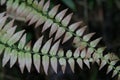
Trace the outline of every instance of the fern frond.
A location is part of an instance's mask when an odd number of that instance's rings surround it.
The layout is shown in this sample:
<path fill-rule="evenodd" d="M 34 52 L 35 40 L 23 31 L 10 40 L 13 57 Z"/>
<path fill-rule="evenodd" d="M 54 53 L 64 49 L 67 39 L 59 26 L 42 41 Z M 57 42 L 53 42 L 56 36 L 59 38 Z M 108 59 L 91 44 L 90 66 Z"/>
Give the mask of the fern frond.
<path fill-rule="evenodd" d="M 30 72 L 32 64 L 33 63 L 37 71 L 40 72 L 40 68 L 42 64 L 45 74 L 48 74 L 48 70 L 50 65 L 50 63 L 56 74 L 57 72 L 58 61 L 61 66 L 63 73 L 65 73 L 65 71 L 67 63 L 67 61 L 70 66 L 73 73 L 74 71 L 75 65 L 75 61 L 83 70 L 83 62 L 89 69 L 91 63 L 97 62 L 100 67 L 99 69 L 101 69 L 106 65 L 108 65 L 108 68 L 107 73 L 109 73 L 112 69 L 113 71 L 113 78 L 116 74 L 120 75 L 120 68 L 119 66 L 115 67 L 115 64 L 120 60 L 116 57 L 112 61 L 111 58 L 111 54 L 108 53 L 107 55 L 103 56 L 103 54 L 104 48 L 100 48 L 96 49 L 97 44 L 100 42 L 101 38 L 91 41 L 90 40 L 94 33 L 90 33 L 85 35 L 84 34 L 86 27 L 80 28 L 78 27 L 80 26 L 82 22 L 77 22 L 70 25 L 69 24 L 72 17 L 73 13 L 68 14 L 70 15 L 65 16 L 66 13 L 68 9 L 66 9 L 58 13 L 58 9 L 61 5 L 57 5 L 50 10 L 49 11 L 50 1 L 48 1 L 44 4 L 45 0 L 40 0 L 42 1 L 38 2 L 35 0 L 26 0 L 28 1 L 22 0 L 1 0 L 0 2 L 2 6 L 6 1 L 7 11 L 7 16 L 3 16 L 6 14 L 1 12 L 0 17 L 0 53 L 1 55 L 3 51 L 3 58 L 2 62 L 4 67 L 10 60 L 10 67 L 14 67 L 12 66 L 18 61 L 22 74 L 23 72 L 25 67 L 27 68 L 28 72 Z M 13 27 L 14 20 L 10 21 L 7 25 L 6 23 L 7 17 L 11 17 L 15 19 L 25 21 L 29 21 L 29 25 L 36 23 L 35 24 L 35 28 L 39 26 L 44 23 L 41 33 L 46 31 L 49 27 L 50 29 L 49 38 L 50 38 L 46 43 L 42 43 L 44 39 L 43 35 L 35 42 L 33 46 L 32 47 L 30 41 L 26 46 L 26 35 L 27 35 L 24 31 L 26 30 L 15 32 L 17 26 Z M 75 51 L 68 50 L 67 52 L 64 52 L 64 50 L 59 48 L 60 44 L 63 44 L 72 38 L 74 38 L 73 42 L 74 42 L 79 46 L 77 46 Z M 64 39 L 62 40 L 59 38 L 64 35 Z M 55 38 L 50 37 L 55 33 L 56 33 L 54 37 Z M 115 55 L 112 55 L 112 56 L 116 56 Z"/>
<path fill-rule="evenodd" d="M 19 0 L 13 1 L 9 0 L 11 1 L 8 0 L 7 3 L 7 13 L 11 15 L 11 12 L 13 15 L 13 12 L 15 16 L 13 18 L 17 19 L 15 18 L 19 19 L 20 17 L 26 20 L 27 21 L 29 21 L 29 25 L 33 24 L 34 23 L 35 23 L 35 27 L 37 27 L 44 23 L 44 25 L 42 31 L 43 32 L 47 29 L 51 27 L 50 31 L 50 35 L 48 36 L 52 36 L 56 31 L 55 41 L 56 40 L 62 36 L 66 31 L 67 27 L 71 19 L 72 15 L 72 13 L 68 15 L 64 18 L 65 14 L 67 11 L 67 9 L 64 10 L 57 14 L 58 10 L 58 9 L 60 5 L 58 5 L 54 7 L 50 11 L 48 10 L 50 2 L 51 1 L 49 1 L 44 4 L 44 0 L 42 0 L 38 3 L 36 0 L 32 2 L 33 1 L 29 2 L 29 0 L 28 1 L 24 1 L 24 0 L 23 1 Z M 67 33 L 66 34 L 67 36 L 65 36 L 66 39 L 66 37 L 68 38 L 63 41 L 64 42 L 65 42 L 70 39 L 73 35 L 71 32 L 74 32 L 76 29 L 78 27 L 79 27 L 80 24 L 79 22 L 79 25 L 78 24 L 78 23 L 75 25 L 74 23 L 74 27 L 75 26 L 76 26 L 76 28 L 74 28 L 74 30 L 67 29 L 69 30 L 67 31 L 68 33 L 69 31 L 70 36 L 67 35 L 69 34 Z M 14 6 L 16 3 L 16 9 Z M 61 32 L 61 35 L 58 34 Z M 72 25 L 73 26 L 72 24 L 70 27 L 70 29 Z M 39 4 L 36 4 L 37 3 Z M 41 6 L 42 5 L 44 6 Z M 77 25 L 79 26 L 77 26 L 76 25 Z"/>
<path fill-rule="evenodd" d="M 80 43 L 81 43 L 83 44 L 78 46 L 84 48 L 88 46 L 91 47 L 93 47 L 88 44 L 88 40 L 84 40 L 88 38 L 84 38 L 86 37 L 89 37 L 90 38 L 94 35 L 90 35 L 90 34 L 87 36 L 87 35 L 82 38 L 84 32 L 86 27 L 82 28 L 83 29 L 78 29 L 78 28 L 81 23 L 81 22 L 74 23 L 69 26 L 68 25 L 71 19 L 72 15 L 72 13 L 68 15 L 64 18 L 62 17 L 64 17 L 67 10 L 68 9 L 66 9 L 62 11 L 57 14 L 59 6 L 59 5 L 56 6 L 52 9 L 50 11 L 48 10 L 50 2 L 49 1 L 44 4 L 44 0 L 42 0 L 38 3 L 36 0 L 34 1 L 28 2 L 30 1 L 22 1 L 22 2 L 18 0 L 14 2 L 15 1 L 10 1 L 8 0 L 7 4 L 8 8 L 7 6 L 8 13 L 14 13 L 11 11 L 15 11 L 14 14 L 15 12 L 17 16 L 15 16 L 15 17 L 23 15 L 27 22 L 28 21 L 29 21 L 29 25 L 33 24 L 34 22 L 36 26 L 35 27 L 39 26 L 44 23 L 44 25 L 42 31 L 43 32 L 47 29 L 51 27 L 49 35 L 50 37 L 56 32 L 54 40 L 55 41 L 60 38 L 63 34 L 65 34 L 64 38 L 62 42 L 63 43 L 67 42 L 70 39 L 74 37 L 75 38 L 77 37 Z M 14 8 L 13 4 L 20 5 L 16 8 Z M 23 10 L 19 12 L 17 12 L 17 10 L 19 11 L 20 10 L 18 9 Z M 21 9 L 21 6 L 23 5 L 24 3 L 24 5 Z M 21 2 L 21 4 L 18 3 Z M 53 14 L 50 13 L 55 13 Z M 44 6 L 41 6 L 42 5 Z"/>
<path fill-rule="evenodd" d="M 12 67 L 17 61 L 18 59 L 19 66 L 21 70 L 22 74 L 26 65 L 27 70 L 30 72 L 32 64 L 33 63 L 38 71 L 38 73 L 42 63 L 44 70 L 47 75 L 48 73 L 49 64 L 51 64 L 54 71 L 57 73 L 57 62 L 58 60 L 62 68 L 64 74 L 67 62 L 67 58 L 69 63 L 72 70 L 74 72 L 75 57 L 77 57 L 76 54 L 77 54 L 79 59 L 84 59 L 86 55 L 86 51 L 85 49 L 81 51 L 81 55 L 78 55 L 77 53 L 79 49 L 76 50 L 75 53 L 74 53 L 70 50 L 69 50 L 65 53 L 63 51 L 59 50 L 60 40 L 54 43 L 52 38 L 50 38 L 45 44 L 41 43 L 43 42 L 43 36 L 38 39 L 33 46 L 32 51 L 31 49 L 31 45 L 29 42 L 26 46 L 26 33 L 24 33 L 24 30 L 16 32 L 15 33 L 16 26 L 14 27 L 10 26 L 12 27 L 4 28 L 4 27 L 8 27 L 6 25 L 2 28 L 0 33 L 3 33 L 1 32 L 5 30 L 3 29 L 7 29 L 5 33 L 1 35 L 0 40 L 0 44 L 1 48 L 0 51 L 3 52 L 3 58 L 2 62 L 3 68 L 10 60 L 10 67 Z M 89 61 L 84 60 L 83 62 L 87 65 L 89 64 Z M 2 18 L 2 21 L 5 17 L 6 18 L 6 16 Z M 32 55 L 33 57 L 33 62 L 32 59 Z M 43 45 L 43 46 L 40 45 L 44 44 Z M 39 60 L 43 59 L 42 60 L 42 61 Z M 4 23 L 3 26 L 5 23 L 4 21 Z M 53 42 L 53 46 L 52 44 Z M 74 54 L 74 56 L 72 55 Z M 79 65 L 81 65 L 80 63 Z M 64 56 L 65 55 L 65 58 Z"/>

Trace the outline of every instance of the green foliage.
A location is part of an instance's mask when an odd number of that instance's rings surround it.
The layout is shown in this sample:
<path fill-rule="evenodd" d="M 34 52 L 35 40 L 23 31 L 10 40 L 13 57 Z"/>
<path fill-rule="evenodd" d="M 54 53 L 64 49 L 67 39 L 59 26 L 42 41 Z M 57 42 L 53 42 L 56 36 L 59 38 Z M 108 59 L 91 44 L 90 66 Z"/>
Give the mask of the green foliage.
<path fill-rule="evenodd" d="M 71 9 L 74 11 L 76 11 L 76 7 L 74 2 L 72 1 L 74 0 L 60 0 L 65 4 Z"/>

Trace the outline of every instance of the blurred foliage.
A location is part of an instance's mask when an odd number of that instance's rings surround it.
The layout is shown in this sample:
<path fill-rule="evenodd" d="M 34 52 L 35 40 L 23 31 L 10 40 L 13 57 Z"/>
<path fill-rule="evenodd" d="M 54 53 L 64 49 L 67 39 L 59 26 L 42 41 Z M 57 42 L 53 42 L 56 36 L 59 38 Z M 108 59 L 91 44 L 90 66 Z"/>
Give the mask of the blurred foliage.
<path fill-rule="evenodd" d="M 60 0 L 71 9 L 74 11 L 76 11 L 76 7 L 74 1 L 72 0 Z"/>

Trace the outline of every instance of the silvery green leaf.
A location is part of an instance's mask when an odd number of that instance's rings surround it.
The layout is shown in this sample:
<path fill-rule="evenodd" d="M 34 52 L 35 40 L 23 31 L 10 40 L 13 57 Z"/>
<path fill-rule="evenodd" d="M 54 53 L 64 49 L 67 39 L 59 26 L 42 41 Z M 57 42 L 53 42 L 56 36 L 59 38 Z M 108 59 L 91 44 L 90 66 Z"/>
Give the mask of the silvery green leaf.
<path fill-rule="evenodd" d="M 35 43 L 33 47 L 33 51 L 35 52 L 39 52 L 39 50 L 42 44 L 43 38 L 43 36 L 39 38 Z"/>
<path fill-rule="evenodd" d="M 29 52 L 25 53 L 25 61 L 26 67 L 28 71 L 29 72 L 30 72 L 32 63 L 32 58 L 31 53 L 27 53 Z"/>
<path fill-rule="evenodd" d="M 14 44 L 20 39 L 23 34 L 25 30 L 21 30 L 23 31 L 20 31 L 16 33 L 9 39 L 7 43 L 9 44 L 7 45 L 11 45 L 10 46 Z"/>
<path fill-rule="evenodd" d="M 62 21 L 62 25 L 64 26 L 68 26 L 68 24 L 69 24 L 72 17 L 73 13 L 71 13 L 65 17 Z"/>
<path fill-rule="evenodd" d="M 96 47 L 98 43 L 99 43 L 102 38 L 97 38 L 99 39 L 96 39 L 90 42 L 90 46 L 92 47 Z"/>
<path fill-rule="evenodd" d="M 32 11 L 26 16 L 26 22 L 30 20 L 31 20 L 34 15 L 34 13 L 36 12 Z"/>
<path fill-rule="evenodd" d="M 70 50 L 68 50 L 66 54 L 66 57 L 69 58 L 72 56 L 72 51 Z"/>
<path fill-rule="evenodd" d="M 26 4 L 25 3 L 21 3 L 17 9 L 16 8 L 16 12 L 18 16 L 21 15 L 21 14 L 24 10 L 26 8 Z"/>
<path fill-rule="evenodd" d="M 97 49 L 98 54 L 99 53 L 103 53 L 103 51 L 107 48 L 103 47 L 101 47 Z"/>
<path fill-rule="evenodd" d="M 11 69 L 16 62 L 17 62 L 18 52 L 17 50 L 12 50 L 12 51 L 10 55 L 10 67 Z"/>
<path fill-rule="evenodd" d="M 12 28 L 10 27 L 13 27 L 14 21 L 15 20 L 13 20 L 11 21 L 4 26 L 3 30 L 6 31 Z"/>
<path fill-rule="evenodd" d="M 111 66 L 108 66 L 106 74 L 107 74 L 111 71 L 113 70 L 113 66 L 109 65 Z"/>
<path fill-rule="evenodd" d="M 5 48 L 5 49 L 2 61 L 2 66 L 4 67 L 10 59 L 10 57 L 11 49 L 9 48 Z"/>
<path fill-rule="evenodd" d="M 50 13 L 48 13 L 51 18 L 55 18 L 54 17 L 58 11 L 58 8 L 61 6 L 59 4 L 55 6 L 48 12 Z"/>
<path fill-rule="evenodd" d="M 79 37 L 74 37 L 73 42 L 73 46 L 76 47 L 80 47 L 80 41 L 81 41 Z"/>
<path fill-rule="evenodd" d="M 59 62 L 61 66 L 62 72 L 65 73 L 66 65 L 66 60 L 64 58 L 60 58 L 59 61 Z"/>
<path fill-rule="evenodd" d="M 103 59 L 100 65 L 99 70 L 100 70 L 108 63 L 104 60 Z"/>
<path fill-rule="evenodd" d="M 85 31 L 87 26 L 86 26 L 82 28 L 81 28 L 76 31 L 76 33 L 78 36 L 82 36 Z"/>
<path fill-rule="evenodd" d="M 116 69 L 118 72 L 120 70 L 120 66 L 117 66 Z"/>
<path fill-rule="evenodd" d="M 36 22 L 35 27 L 36 28 L 45 22 L 47 20 L 45 18 L 41 18 Z"/>
<path fill-rule="evenodd" d="M 117 66 L 113 72 L 112 78 L 118 74 L 120 70 L 120 66 Z"/>
<path fill-rule="evenodd" d="M 81 49 L 77 48 L 74 53 L 73 56 L 74 54 L 74 58 L 78 58 L 80 54 L 80 50 Z"/>
<path fill-rule="evenodd" d="M 49 57 L 46 55 L 42 57 L 42 63 L 44 70 L 44 71 L 47 76 L 48 72 L 49 62 Z"/>
<path fill-rule="evenodd" d="M 37 71 L 40 72 L 40 68 L 41 58 L 39 54 L 34 54 L 33 57 L 33 63 Z"/>
<path fill-rule="evenodd" d="M 39 16 L 37 14 L 33 16 L 30 21 L 28 25 L 32 25 L 33 24 L 39 20 Z"/>
<path fill-rule="evenodd" d="M 43 9 L 43 7 L 45 0 L 40 0 L 40 2 L 38 4 L 38 9 L 41 10 Z"/>
<path fill-rule="evenodd" d="M 13 4 L 12 5 L 12 10 L 13 12 L 17 10 L 15 9 L 18 9 L 19 4 L 19 0 L 15 0 Z"/>
<path fill-rule="evenodd" d="M 56 74 L 57 72 L 57 64 L 58 66 L 57 62 L 57 58 L 55 57 L 53 57 L 49 60 L 51 61 L 51 65 L 53 69 L 55 72 Z"/>
<path fill-rule="evenodd" d="M 90 63 L 88 59 L 84 59 L 83 61 L 87 66 L 90 70 Z"/>
<path fill-rule="evenodd" d="M 85 35 L 84 34 L 83 39 L 85 41 L 89 41 L 91 38 L 95 33 L 90 33 Z"/>
<path fill-rule="evenodd" d="M 117 75 L 119 71 L 115 70 L 114 69 L 112 76 L 112 78 L 116 76 Z"/>
<path fill-rule="evenodd" d="M 32 8 L 28 7 L 25 8 L 27 9 L 24 9 L 22 13 L 21 12 L 20 16 L 25 17 L 31 12 Z"/>
<path fill-rule="evenodd" d="M 113 61 L 112 62 L 111 60 L 110 65 L 114 66 L 118 61 L 119 60 L 115 60 Z"/>
<path fill-rule="evenodd" d="M 74 73 L 75 63 L 74 59 L 72 58 L 71 57 L 68 61 L 69 64 L 73 73 Z"/>
<path fill-rule="evenodd" d="M 59 47 L 60 41 L 59 39 L 52 47 L 50 50 L 50 54 L 53 56 L 56 55 L 57 52 Z"/>
<path fill-rule="evenodd" d="M 59 26 L 58 24 L 54 23 L 53 23 L 50 30 L 49 37 L 51 37 L 57 30 Z"/>
<path fill-rule="evenodd" d="M 62 36 L 65 32 L 65 29 L 63 27 L 59 27 L 57 31 L 55 36 L 55 40 L 56 40 Z"/>
<path fill-rule="evenodd" d="M 3 17 L 0 19 L 0 31 L 2 29 L 5 24 L 6 20 L 7 20 L 7 16 Z"/>
<path fill-rule="evenodd" d="M 49 19 L 48 18 L 44 25 L 42 31 L 43 32 L 46 30 L 50 27 L 51 27 L 51 26 L 53 23 L 53 21 Z"/>
<path fill-rule="evenodd" d="M 52 38 L 48 40 L 44 45 L 41 50 L 42 54 L 47 54 L 50 48 L 52 42 Z"/>
<path fill-rule="evenodd" d="M 100 64 L 100 59 L 98 59 L 95 61 L 99 66 Z"/>
<path fill-rule="evenodd" d="M 64 9 L 64 10 L 58 13 L 55 18 L 57 22 L 60 22 L 63 18 L 65 15 L 68 9 Z"/>
<path fill-rule="evenodd" d="M 23 49 L 25 45 L 26 41 L 26 32 L 20 40 L 18 46 L 19 49 Z"/>
<path fill-rule="evenodd" d="M 98 55 L 95 51 L 92 56 L 93 57 L 95 61 L 101 57 L 99 56 L 103 56 L 99 54 Z"/>
<path fill-rule="evenodd" d="M 7 30 L 7 33 L 2 36 L 1 41 L 1 42 L 6 43 L 13 35 L 15 31 L 17 26 L 13 27 L 11 29 Z"/>
<path fill-rule="evenodd" d="M 18 55 L 18 61 L 21 72 L 23 73 L 25 66 L 25 53 L 21 52 L 19 52 Z"/>
<path fill-rule="evenodd" d="M 82 22 L 83 21 L 79 21 L 79 22 L 74 23 L 69 26 L 69 30 L 73 32 L 79 27 Z"/>
<path fill-rule="evenodd" d="M 66 42 L 73 36 L 72 33 L 68 32 L 66 32 L 62 42 L 62 44 Z"/>
<path fill-rule="evenodd" d="M 81 58 L 78 58 L 77 61 L 78 64 L 81 69 L 83 69 L 83 62 Z"/>
<path fill-rule="evenodd" d="M 43 10 L 42 10 L 45 15 L 48 10 L 50 5 L 50 0 L 48 0 L 43 7 Z"/>
<path fill-rule="evenodd" d="M 88 45 L 87 46 L 87 42 L 83 42 L 81 41 L 79 46 L 80 50 L 81 50 L 85 49 Z"/>
<path fill-rule="evenodd" d="M 86 54 L 86 49 L 85 49 L 83 50 L 82 50 L 80 54 L 81 58 L 85 58 Z"/>
<path fill-rule="evenodd" d="M 94 51 L 94 49 L 92 48 L 88 48 L 87 51 L 86 57 L 89 58 L 91 57 L 91 55 Z"/>
<path fill-rule="evenodd" d="M 85 58 L 86 57 L 87 58 L 91 58 L 92 54 L 93 54 L 94 50 L 93 48 L 88 48 L 86 54 Z"/>
<path fill-rule="evenodd" d="M 107 55 L 111 61 L 115 60 L 119 60 L 119 58 L 116 54 L 115 56 L 115 53 L 108 53 Z"/>
<path fill-rule="evenodd" d="M 58 56 L 61 57 L 65 56 L 64 55 L 64 53 L 63 49 L 60 49 L 58 52 Z"/>
<path fill-rule="evenodd" d="M 7 0 L 7 6 L 6 4 L 7 8 L 7 12 L 10 12 L 13 5 L 13 0 L 9 0 L 8 2 Z"/>
<path fill-rule="evenodd" d="M 25 50 L 29 52 L 31 49 L 31 44 L 32 44 L 30 40 L 24 48 Z"/>

